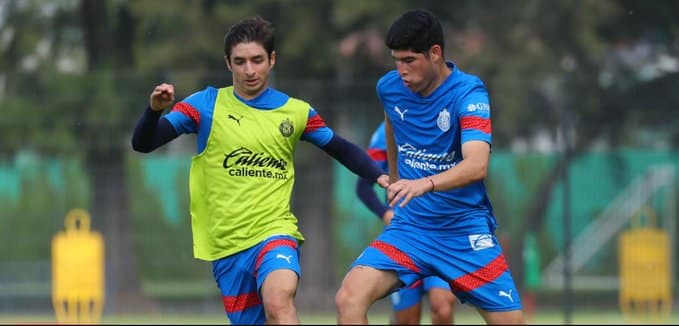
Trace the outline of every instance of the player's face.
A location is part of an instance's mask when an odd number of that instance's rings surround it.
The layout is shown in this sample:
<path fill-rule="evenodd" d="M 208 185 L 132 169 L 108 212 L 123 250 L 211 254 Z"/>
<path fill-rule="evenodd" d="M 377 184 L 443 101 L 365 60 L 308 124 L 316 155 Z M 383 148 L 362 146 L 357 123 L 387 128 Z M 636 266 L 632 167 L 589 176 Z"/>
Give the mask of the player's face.
<path fill-rule="evenodd" d="M 227 66 L 232 73 L 233 83 L 235 89 L 239 96 L 249 100 L 258 96 L 268 87 L 269 81 L 269 75 L 275 63 L 275 52 L 272 51 L 271 58 L 261 44 L 254 42 L 247 43 L 239 43 L 232 48 L 231 54 L 231 58 L 225 58 Z"/>
<path fill-rule="evenodd" d="M 430 58 L 422 53 L 418 53 L 408 50 L 392 50 L 391 52 L 392 56 L 396 62 L 397 69 L 402 80 L 405 85 L 414 92 L 419 93 L 426 96 L 433 91 L 436 77 L 434 65 Z"/>

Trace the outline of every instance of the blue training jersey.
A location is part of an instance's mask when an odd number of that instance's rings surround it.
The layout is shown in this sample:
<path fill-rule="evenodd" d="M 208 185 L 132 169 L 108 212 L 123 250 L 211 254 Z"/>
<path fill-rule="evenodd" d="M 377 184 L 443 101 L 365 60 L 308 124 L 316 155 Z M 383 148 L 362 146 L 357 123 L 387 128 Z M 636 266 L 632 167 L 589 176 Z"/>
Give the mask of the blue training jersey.
<path fill-rule="evenodd" d="M 385 171 L 388 171 L 387 151 L 387 147 L 385 129 L 385 122 L 383 121 L 373 133 L 370 139 L 370 142 L 367 151 L 369 155 L 377 164 L 381 168 Z"/>
<path fill-rule="evenodd" d="M 484 83 L 477 77 L 464 72 L 451 62 L 447 65 L 453 70 L 450 75 L 430 96 L 424 97 L 406 87 L 395 69 L 387 73 L 377 82 L 377 94 L 392 125 L 398 152 L 398 170 L 401 179 L 416 179 L 437 174 L 452 168 L 463 159 L 461 147 L 466 141 L 479 140 L 491 144 L 492 134 L 489 96 Z M 445 191 L 432 192 L 412 199 L 405 207 L 395 206 L 395 217 L 391 224 L 395 227 L 409 228 L 414 226 L 437 232 L 461 230 L 495 230 L 496 222 L 484 183 L 480 181 L 461 188 Z"/>
<path fill-rule="evenodd" d="M 200 91 L 193 93 L 181 101 L 176 103 L 171 111 L 164 116 L 173 126 L 178 134 L 191 133 L 197 134 L 197 152 L 201 153 L 205 148 L 210 131 L 218 89 L 213 87 L 208 87 Z M 305 130 L 300 139 L 310 142 L 319 147 L 323 147 L 331 140 L 334 135 L 334 131 L 328 127 L 320 115 L 312 107 L 310 110 L 308 120 Z M 271 110 L 276 109 L 284 105 L 291 98 L 286 94 L 273 88 L 269 88 L 257 97 L 251 100 L 245 100 L 234 93 L 234 95 L 247 105 L 262 110 Z"/>

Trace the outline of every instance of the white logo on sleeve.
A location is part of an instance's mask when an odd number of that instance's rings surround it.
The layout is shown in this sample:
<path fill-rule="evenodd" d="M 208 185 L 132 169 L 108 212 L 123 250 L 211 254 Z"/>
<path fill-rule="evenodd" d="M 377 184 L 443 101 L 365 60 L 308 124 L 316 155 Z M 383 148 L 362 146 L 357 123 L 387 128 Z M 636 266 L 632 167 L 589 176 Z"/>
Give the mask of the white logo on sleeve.
<path fill-rule="evenodd" d="M 509 292 L 504 292 L 506 291 L 500 290 L 498 293 L 498 295 L 502 297 L 507 297 L 512 303 L 513 301 L 512 295 L 512 291 L 510 288 Z"/>
<path fill-rule="evenodd" d="M 468 112 L 472 112 L 487 113 L 490 111 L 490 107 L 488 103 L 478 102 L 480 103 L 474 103 L 468 104 L 467 109 Z"/>
<path fill-rule="evenodd" d="M 394 110 L 399 114 L 402 121 L 406 120 L 405 119 L 405 114 L 408 110 L 406 109 L 402 111 L 401 110 L 398 106 L 394 106 Z"/>
<path fill-rule="evenodd" d="M 277 254 L 276 257 L 277 258 L 285 259 L 288 263 L 289 264 L 291 264 L 291 259 L 292 255 L 286 256 L 281 254 Z"/>
<path fill-rule="evenodd" d="M 494 247 L 493 237 L 489 234 L 472 234 L 474 235 L 469 235 L 469 239 L 471 246 L 471 248 L 475 251 L 476 251 L 488 248 Z"/>

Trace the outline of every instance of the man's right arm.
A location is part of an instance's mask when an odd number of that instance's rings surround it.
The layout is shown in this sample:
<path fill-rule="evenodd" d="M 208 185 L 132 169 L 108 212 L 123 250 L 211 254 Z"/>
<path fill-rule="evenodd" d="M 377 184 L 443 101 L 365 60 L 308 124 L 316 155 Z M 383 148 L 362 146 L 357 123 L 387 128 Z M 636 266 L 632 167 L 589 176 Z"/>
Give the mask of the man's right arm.
<path fill-rule="evenodd" d="M 134 131 L 132 139 L 132 146 L 135 151 L 146 153 L 150 152 L 176 138 L 179 134 L 174 127 L 167 119 L 161 119 L 162 112 L 166 109 L 171 106 L 175 98 L 174 85 L 166 83 L 162 83 L 155 86 L 149 97 L 149 104 L 137 124 Z"/>
<path fill-rule="evenodd" d="M 173 126 L 167 119 L 161 117 L 163 111 L 155 111 L 148 106 L 137 123 L 132 138 L 132 148 L 136 151 L 144 153 L 150 152 L 167 143 L 175 138 L 179 135 Z"/>

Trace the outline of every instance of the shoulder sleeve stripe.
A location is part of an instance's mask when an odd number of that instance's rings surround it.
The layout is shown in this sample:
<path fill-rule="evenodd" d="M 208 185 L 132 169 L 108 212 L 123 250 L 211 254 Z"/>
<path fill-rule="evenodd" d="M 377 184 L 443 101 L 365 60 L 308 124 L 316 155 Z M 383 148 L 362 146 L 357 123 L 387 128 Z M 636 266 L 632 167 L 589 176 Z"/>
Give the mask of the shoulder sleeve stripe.
<path fill-rule="evenodd" d="M 195 122 L 196 126 L 200 125 L 201 116 L 199 111 L 194 107 L 190 104 L 185 102 L 179 102 L 173 107 L 172 111 L 176 111 L 182 113 L 190 118 Z"/>
<path fill-rule="evenodd" d="M 470 129 L 475 129 L 483 132 L 489 134 L 492 132 L 491 120 L 490 119 L 473 116 L 467 116 L 461 118 L 461 130 Z"/>
<path fill-rule="evenodd" d="M 313 132 L 314 131 L 321 128 L 326 127 L 326 123 L 325 122 L 320 115 L 316 114 L 315 116 L 309 117 L 305 131 L 305 133 Z"/>
<path fill-rule="evenodd" d="M 387 159 L 387 152 L 381 149 L 374 148 L 372 149 L 368 149 L 368 153 L 371 158 L 376 161 L 386 161 Z"/>

